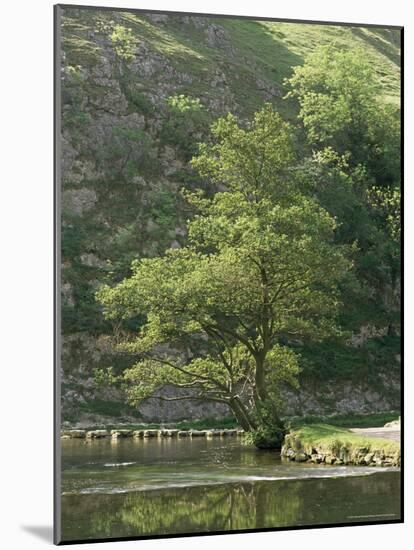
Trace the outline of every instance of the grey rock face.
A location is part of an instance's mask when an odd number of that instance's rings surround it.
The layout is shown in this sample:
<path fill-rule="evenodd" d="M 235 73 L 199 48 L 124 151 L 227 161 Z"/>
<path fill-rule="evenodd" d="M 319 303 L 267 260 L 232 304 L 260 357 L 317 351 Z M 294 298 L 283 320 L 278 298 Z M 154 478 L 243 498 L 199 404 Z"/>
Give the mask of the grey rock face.
<path fill-rule="evenodd" d="M 169 16 L 166 14 L 147 14 L 147 18 L 154 22 L 155 23 L 160 23 L 164 24 L 168 22 Z"/>
<path fill-rule="evenodd" d="M 62 195 L 62 209 L 67 211 L 71 214 L 80 216 L 91 210 L 95 205 L 97 200 L 97 196 L 95 191 L 89 188 L 83 188 L 79 189 L 68 190 L 64 191 Z"/>
<path fill-rule="evenodd" d="M 299 452 L 295 454 L 295 461 L 298 462 L 306 462 L 308 460 L 308 456 L 305 454 L 307 453 Z"/>
<path fill-rule="evenodd" d="M 97 399 L 105 401 L 125 402 L 125 396 L 117 388 L 101 388 L 95 385 L 93 370 L 113 363 L 112 349 L 109 341 L 105 338 L 97 339 L 85 334 L 64 336 L 63 358 L 64 368 L 62 379 L 65 389 L 62 394 L 63 415 L 76 418 L 71 424 L 81 427 L 96 425 L 114 424 L 114 418 L 92 413 L 79 413 L 79 403 Z M 340 385 L 327 382 L 319 385 L 303 384 L 299 391 L 285 390 L 283 395 L 284 399 L 284 411 L 285 415 L 310 414 L 331 414 L 335 411 L 341 413 L 350 411 L 363 413 L 376 411 L 395 410 L 399 408 L 398 394 L 399 380 L 388 377 L 383 392 L 372 390 L 368 384 L 358 384 L 344 383 Z M 206 418 L 223 418 L 232 414 L 225 404 L 186 400 L 166 402 L 157 397 L 177 397 L 183 394 L 185 390 L 167 386 L 156 391 L 153 398 L 145 400 L 138 406 L 137 411 L 142 422 L 172 422 L 185 419 L 190 420 Z M 137 419 L 127 415 L 117 418 L 117 423 L 137 423 Z M 396 389 L 391 393 L 390 388 Z"/>
<path fill-rule="evenodd" d="M 222 49 L 226 51 L 230 56 L 235 56 L 235 51 L 228 34 L 224 28 L 219 25 L 215 24 L 209 24 L 205 31 L 207 44 L 211 47 Z"/>

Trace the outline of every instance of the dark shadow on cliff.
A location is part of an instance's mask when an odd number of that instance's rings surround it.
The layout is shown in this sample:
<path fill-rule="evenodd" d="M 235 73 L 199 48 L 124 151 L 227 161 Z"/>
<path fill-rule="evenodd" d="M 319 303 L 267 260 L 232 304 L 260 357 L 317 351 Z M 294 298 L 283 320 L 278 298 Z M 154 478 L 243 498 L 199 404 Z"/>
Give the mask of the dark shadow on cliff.
<path fill-rule="evenodd" d="M 396 42 L 396 38 L 394 33 L 399 33 L 396 31 L 388 30 L 386 34 L 384 33 L 382 29 L 369 29 L 369 32 L 366 32 L 366 29 L 356 28 L 352 28 L 353 34 L 357 36 L 375 48 L 380 53 L 387 57 L 387 58 L 398 66 L 400 66 L 400 57 L 397 50 L 399 46 Z"/>

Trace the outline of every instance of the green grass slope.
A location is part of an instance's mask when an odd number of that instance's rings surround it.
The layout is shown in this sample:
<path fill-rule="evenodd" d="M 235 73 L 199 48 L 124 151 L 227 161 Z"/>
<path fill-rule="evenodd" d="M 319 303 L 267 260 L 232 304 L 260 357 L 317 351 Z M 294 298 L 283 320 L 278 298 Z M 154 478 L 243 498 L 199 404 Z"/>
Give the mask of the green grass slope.
<path fill-rule="evenodd" d="M 183 16 L 169 16 L 166 21 L 131 12 L 117 12 L 68 10 L 64 23 L 63 44 L 70 63 L 84 65 L 93 64 L 100 56 L 99 46 L 91 35 L 91 30 L 101 30 L 112 23 L 127 28 L 135 45 L 143 42 L 153 50 L 168 59 L 177 70 L 192 76 L 191 83 L 181 85 L 179 92 L 204 97 L 218 92 L 210 87 L 211 74 L 218 69 L 225 72 L 227 83 L 235 97 L 238 109 L 248 116 L 263 103 L 263 83 L 274 88 L 269 90 L 269 96 L 287 116 L 295 114 L 288 111 L 294 107 L 282 100 L 284 79 L 290 76 L 294 66 L 302 64 L 306 56 L 319 45 L 334 44 L 343 49 L 363 48 L 367 58 L 371 63 L 383 88 L 383 97 L 385 101 L 399 102 L 399 32 L 394 30 L 367 28 L 220 18 L 190 18 Z M 152 86 L 147 80 L 146 85 Z"/>

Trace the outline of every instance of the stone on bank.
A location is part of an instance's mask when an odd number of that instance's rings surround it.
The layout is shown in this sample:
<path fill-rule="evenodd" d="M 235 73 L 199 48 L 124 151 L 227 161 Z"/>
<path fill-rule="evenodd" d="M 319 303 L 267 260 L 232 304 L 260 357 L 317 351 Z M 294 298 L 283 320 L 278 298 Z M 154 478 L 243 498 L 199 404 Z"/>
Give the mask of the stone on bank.
<path fill-rule="evenodd" d="M 287 434 L 281 450 L 281 457 L 290 461 L 332 465 L 353 465 L 370 466 L 399 467 L 401 463 L 401 455 L 400 446 L 398 442 L 377 438 L 366 438 L 358 436 L 347 430 L 327 425 L 309 425 L 294 430 Z"/>

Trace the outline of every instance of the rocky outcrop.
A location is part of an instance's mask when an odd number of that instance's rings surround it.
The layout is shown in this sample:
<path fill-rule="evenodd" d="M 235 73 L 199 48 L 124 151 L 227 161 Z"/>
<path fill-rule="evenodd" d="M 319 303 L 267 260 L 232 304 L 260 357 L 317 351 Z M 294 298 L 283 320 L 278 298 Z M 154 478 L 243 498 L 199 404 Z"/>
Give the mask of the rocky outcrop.
<path fill-rule="evenodd" d="M 382 444 L 380 439 L 377 444 L 365 442 L 361 438 L 361 444 L 355 443 L 351 444 L 346 441 L 341 442 L 340 438 L 336 441 L 334 445 L 327 445 L 323 443 L 303 443 L 295 433 L 291 433 L 286 436 L 284 444 L 281 450 L 281 457 L 289 461 L 331 465 L 350 465 L 392 467 L 399 467 L 401 463 L 401 453 L 399 444 L 389 445 Z"/>
<path fill-rule="evenodd" d="M 358 413 L 379 412 L 391 410 L 400 410 L 400 380 L 399 373 L 384 372 L 378 372 L 378 382 L 375 388 L 369 380 L 361 381 L 343 381 L 331 380 L 321 381 L 303 380 L 298 391 L 286 390 L 283 395 L 284 405 L 284 413 L 289 416 L 304 415 L 321 415 L 337 413 L 341 414 L 352 413 Z"/>
<path fill-rule="evenodd" d="M 350 453 L 344 448 L 335 453 L 325 451 L 321 452 L 316 448 L 310 454 L 303 451 L 297 451 L 288 447 L 283 447 L 281 454 L 282 458 L 285 458 L 290 461 L 301 462 L 309 462 L 317 464 L 338 465 L 353 465 L 391 467 L 399 467 L 401 460 L 399 452 L 392 452 L 388 453 L 379 451 L 375 452 L 368 452 L 367 448 L 362 447 Z"/>

